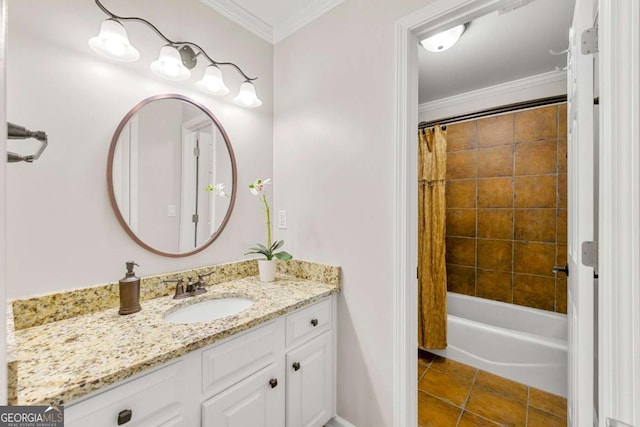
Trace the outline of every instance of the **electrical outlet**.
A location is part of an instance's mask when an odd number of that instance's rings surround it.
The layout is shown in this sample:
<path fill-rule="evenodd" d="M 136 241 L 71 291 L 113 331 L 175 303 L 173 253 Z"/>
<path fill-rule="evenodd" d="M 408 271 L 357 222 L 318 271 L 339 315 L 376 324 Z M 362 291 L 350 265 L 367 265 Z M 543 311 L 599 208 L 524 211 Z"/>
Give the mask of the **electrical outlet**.
<path fill-rule="evenodd" d="M 168 205 L 168 217 L 175 217 L 176 215 L 176 205 Z"/>
<path fill-rule="evenodd" d="M 286 229 L 287 227 L 287 221 L 286 210 L 279 210 L 278 213 L 278 228 L 281 229 Z"/>

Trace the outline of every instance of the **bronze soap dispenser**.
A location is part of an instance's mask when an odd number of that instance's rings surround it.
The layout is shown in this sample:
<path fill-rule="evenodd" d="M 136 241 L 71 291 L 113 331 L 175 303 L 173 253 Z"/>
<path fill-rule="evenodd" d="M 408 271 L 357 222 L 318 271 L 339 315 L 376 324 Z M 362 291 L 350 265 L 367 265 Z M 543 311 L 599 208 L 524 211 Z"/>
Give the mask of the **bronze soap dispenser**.
<path fill-rule="evenodd" d="M 124 315 L 136 313 L 142 309 L 139 302 L 140 292 L 140 278 L 136 276 L 133 270 L 134 266 L 140 266 L 133 261 L 127 261 L 126 264 L 127 271 L 125 277 L 119 281 L 120 305 L 119 314 Z"/>

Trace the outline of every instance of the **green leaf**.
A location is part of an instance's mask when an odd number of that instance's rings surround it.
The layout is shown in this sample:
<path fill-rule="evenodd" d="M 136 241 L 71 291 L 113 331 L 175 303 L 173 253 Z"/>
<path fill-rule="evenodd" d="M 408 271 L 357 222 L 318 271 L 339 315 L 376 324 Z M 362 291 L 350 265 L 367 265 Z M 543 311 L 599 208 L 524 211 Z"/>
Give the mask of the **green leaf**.
<path fill-rule="evenodd" d="M 279 259 L 282 260 L 289 260 L 293 258 L 292 255 L 285 251 L 280 251 L 282 252 L 275 253 L 274 256 Z"/>
<path fill-rule="evenodd" d="M 278 249 L 282 246 L 283 246 L 284 242 L 283 240 L 279 240 L 281 241 L 276 241 L 272 244 L 271 249 L 272 252 Z"/>
<path fill-rule="evenodd" d="M 263 255 L 268 258 L 266 259 L 271 259 L 273 255 L 272 254 L 262 250 L 255 248 L 250 248 L 250 250 L 243 255 L 255 254 L 259 254 Z"/>

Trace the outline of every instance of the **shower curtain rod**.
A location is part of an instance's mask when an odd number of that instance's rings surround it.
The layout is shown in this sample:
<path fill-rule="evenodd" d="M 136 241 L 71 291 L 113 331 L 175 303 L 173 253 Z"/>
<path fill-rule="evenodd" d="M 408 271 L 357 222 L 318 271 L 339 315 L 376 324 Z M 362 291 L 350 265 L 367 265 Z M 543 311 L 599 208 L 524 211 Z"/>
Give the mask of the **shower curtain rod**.
<path fill-rule="evenodd" d="M 419 123 L 418 128 L 423 129 L 435 126 L 436 125 L 444 125 L 467 120 L 476 119 L 488 116 L 524 109 L 537 107 L 565 102 L 568 100 L 566 95 L 558 96 L 543 98 L 496 107 L 476 112 L 429 121 L 424 121 Z"/>

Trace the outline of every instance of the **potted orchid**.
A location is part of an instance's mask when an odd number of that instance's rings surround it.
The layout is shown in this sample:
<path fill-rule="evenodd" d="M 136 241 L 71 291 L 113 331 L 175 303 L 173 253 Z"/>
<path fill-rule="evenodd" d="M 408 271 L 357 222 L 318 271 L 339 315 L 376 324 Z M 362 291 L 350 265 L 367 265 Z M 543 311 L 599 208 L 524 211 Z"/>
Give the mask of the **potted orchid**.
<path fill-rule="evenodd" d="M 266 259 L 262 260 L 258 260 L 258 264 L 260 276 L 260 280 L 264 282 L 271 282 L 275 279 L 276 265 L 276 259 L 285 260 L 292 259 L 292 255 L 285 251 L 275 252 L 285 244 L 283 240 L 277 240 L 272 242 L 272 229 L 270 209 L 266 195 L 265 186 L 271 183 L 271 179 L 258 179 L 253 183 L 248 186 L 252 195 L 259 196 L 266 214 L 267 238 L 266 245 L 258 243 L 248 251 L 244 255 L 253 254 L 257 254 L 264 255 Z"/>

